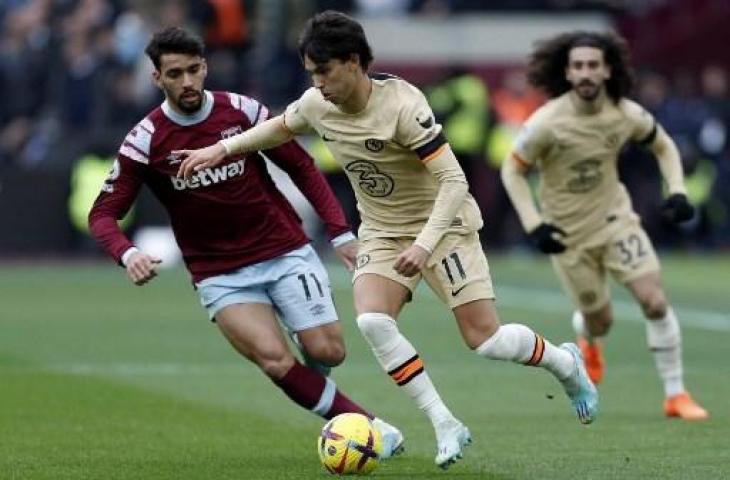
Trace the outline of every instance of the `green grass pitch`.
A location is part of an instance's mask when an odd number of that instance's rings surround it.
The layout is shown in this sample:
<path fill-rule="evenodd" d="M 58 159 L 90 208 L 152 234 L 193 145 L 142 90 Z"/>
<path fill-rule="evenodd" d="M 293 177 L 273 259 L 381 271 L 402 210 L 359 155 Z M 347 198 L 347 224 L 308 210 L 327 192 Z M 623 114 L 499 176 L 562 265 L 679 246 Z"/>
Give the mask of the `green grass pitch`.
<path fill-rule="evenodd" d="M 323 421 L 290 403 L 254 366 L 239 358 L 206 318 L 183 270 L 164 271 L 154 282 L 140 289 L 129 283 L 122 271 L 109 263 L 54 266 L 5 266 L 0 269 L 0 480 L 53 479 L 329 479 L 319 464 L 314 443 Z M 354 325 L 350 287 L 342 267 L 331 265 L 333 286 L 347 337 L 348 359 L 333 374 L 340 387 L 357 401 L 400 427 L 406 436 L 407 453 L 380 466 L 374 477 L 396 479 L 726 479 L 730 477 L 730 257 L 664 257 L 664 282 L 683 326 L 686 384 L 712 414 L 710 422 L 686 423 L 661 416 L 662 391 L 648 351 L 639 310 L 619 288 L 614 288 L 616 323 L 607 344 L 608 373 L 601 388 L 601 416 L 595 425 L 581 427 L 556 382 L 544 371 L 480 359 L 463 346 L 450 313 L 428 292 L 421 289 L 400 320 L 402 330 L 418 348 L 447 405 L 471 428 L 474 440 L 464 459 L 445 473 L 434 466 L 435 443 L 429 422 L 380 370 Z M 491 257 L 491 267 L 502 321 L 525 322 L 556 343 L 572 338 L 569 322 L 570 307 L 543 257 Z"/>

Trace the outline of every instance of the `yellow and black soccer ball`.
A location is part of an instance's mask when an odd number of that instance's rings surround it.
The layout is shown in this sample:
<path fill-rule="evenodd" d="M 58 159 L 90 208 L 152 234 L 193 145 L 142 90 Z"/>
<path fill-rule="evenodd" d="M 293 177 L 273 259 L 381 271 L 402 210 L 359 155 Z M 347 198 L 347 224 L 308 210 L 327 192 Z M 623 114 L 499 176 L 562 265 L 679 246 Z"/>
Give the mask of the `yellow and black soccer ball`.
<path fill-rule="evenodd" d="M 324 426 L 317 441 L 318 451 L 321 462 L 327 471 L 336 475 L 344 475 L 353 474 L 357 475 L 370 473 L 377 468 L 382 454 L 382 440 L 380 432 L 373 425 L 371 420 L 364 415 L 356 413 L 345 413 L 337 416 L 328 421 Z"/>

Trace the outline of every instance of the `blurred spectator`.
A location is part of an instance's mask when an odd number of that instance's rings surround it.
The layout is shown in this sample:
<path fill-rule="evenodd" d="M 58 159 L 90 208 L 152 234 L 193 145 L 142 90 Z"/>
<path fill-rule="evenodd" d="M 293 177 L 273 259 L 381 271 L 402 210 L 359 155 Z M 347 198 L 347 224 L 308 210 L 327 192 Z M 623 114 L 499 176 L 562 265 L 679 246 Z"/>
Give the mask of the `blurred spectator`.
<path fill-rule="evenodd" d="M 0 72 L 3 91 L 13 93 L 4 98 L 2 104 L 2 120 L 19 115 L 28 115 L 39 110 L 46 100 L 44 95 L 47 79 L 46 70 L 51 58 L 50 32 L 47 25 L 49 10 L 49 1 L 35 0 L 22 7 L 10 11 L 4 19 L 3 34 L 0 45 Z"/>
<path fill-rule="evenodd" d="M 699 144 L 702 151 L 709 156 L 719 159 L 727 152 L 727 129 L 730 124 L 730 98 L 728 90 L 728 82 L 727 73 L 721 66 L 712 65 L 704 68 L 701 74 L 702 96 L 709 115 L 702 125 L 699 138 Z"/>
<path fill-rule="evenodd" d="M 0 167 L 15 161 L 31 135 L 32 124 L 30 119 L 25 116 L 15 116 L 6 123 L 0 131 Z"/>
<path fill-rule="evenodd" d="M 83 129 L 90 126 L 92 119 L 93 104 L 96 99 L 94 95 L 95 77 L 98 72 L 99 60 L 92 49 L 88 38 L 82 33 L 76 33 L 64 43 L 63 58 L 64 66 L 61 84 L 61 90 L 63 94 L 59 96 L 60 108 L 64 122 L 73 129 Z"/>
<path fill-rule="evenodd" d="M 544 101 L 543 96 L 537 91 L 529 86 L 524 69 L 515 69 L 509 71 L 503 76 L 501 86 L 494 92 L 492 97 L 493 107 L 497 115 L 499 122 L 508 124 L 514 126 L 521 126 L 529 117 Z"/>
<path fill-rule="evenodd" d="M 241 0 L 191 0 L 191 17 L 197 20 L 202 27 L 202 35 L 206 44 L 207 55 L 213 59 L 217 67 L 223 67 L 224 72 L 216 72 L 215 68 L 210 70 L 216 74 L 210 80 L 209 84 L 210 88 L 220 88 L 230 86 L 232 91 L 250 91 L 252 86 L 249 65 L 251 61 L 249 55 L 252 44 L 251 31 L 251 12 L 253 2 Z M 224 74 L 233 79 L 226 82 L 222 80 Z M 269 2 L 258 2 L 264 4 Z"/>
<path fill-rule="evenodd" d="M 259 4 L 257 12 L 257 36 L 261 39 L 256 46 L 254 77 L 256 83 L 255 87 L 246 90 L 264 99 L 272 111 L 280 111 L 291 101 L 299 96 L 309 83 L 297 50 L 297 43 L 299 32 L 307 18 L 316 11 L 313 2 L 294 0 L 271 0 Z"/>
<path fill-rule="evenodd" d="M 712 160 L 716 171 L 716 179 L 712 188 L 712 196 L 707 212 L 714 240 L 725 247 L 730 246 L 730 191 L 727 187 L 730 183 L 730 151 L 728 147 L 728 137 L 730 125 L 730 92 L 728 88 L 728 71 L 721 66 L 717 65 L 711 65 L 704 68 L 701 74 L 701 81 L 702 95 L 708 112 L 708 116 L 702 125 L 699 138 L 699 146 L 704 155 Z"/>
<path fill-rule="evenodd" d="M 33 134 L 34 122 L 38 115 L 44 108 L 48 101 L 46 94 L 49 84 L 48 68 L 52 63 L 51 34 L 48 24 L 50 12 L 50 0 L 34 0 L 9 9 L 4 17 L 2 27 L 3 34 L 0 40 L 0 87 L 6 94 L 0 104 L 0 164 L 18 161 L 22 150 Z"/>
<path fill-rule="evenodd" d="M 203 33 L 207 49 L 212 50 L 223 48 L 244 49 L 248 47 L 250 31 L 247 3 L 242 0 L 204 0 L 202 1 L 192 1 L 193 9 L 195 16 L 203 25 Z"/>
<path fill-rule="evenodd" d="M 140 13 L 134 10 L 128 10 L 119 15 L 114 25 L 113 35 L 114 37 L 114 52 L 121 65 L 126 66 L 132 66 L 138 62 L 143 52 L 151 32 L 148 26 Z"/>

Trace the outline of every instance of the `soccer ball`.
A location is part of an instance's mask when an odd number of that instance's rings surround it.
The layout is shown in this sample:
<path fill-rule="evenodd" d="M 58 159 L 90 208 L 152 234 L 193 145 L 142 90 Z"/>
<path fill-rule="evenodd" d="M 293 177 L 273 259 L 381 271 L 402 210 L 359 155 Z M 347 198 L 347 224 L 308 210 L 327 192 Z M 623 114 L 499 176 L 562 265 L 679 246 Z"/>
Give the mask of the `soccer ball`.
<path fill-rule="evenodd" d="M 371 472 L 378 466 L 382 452 L 382 440 L 380 432 L 373 425 L 370 419 L 364 415 L 356 413 L 343 413 L 331 419 L 325 424 L 317 441 L 318 453 L 323 466 L 331 473 L 336 475 L 359 474 L 367 474 Z"/>

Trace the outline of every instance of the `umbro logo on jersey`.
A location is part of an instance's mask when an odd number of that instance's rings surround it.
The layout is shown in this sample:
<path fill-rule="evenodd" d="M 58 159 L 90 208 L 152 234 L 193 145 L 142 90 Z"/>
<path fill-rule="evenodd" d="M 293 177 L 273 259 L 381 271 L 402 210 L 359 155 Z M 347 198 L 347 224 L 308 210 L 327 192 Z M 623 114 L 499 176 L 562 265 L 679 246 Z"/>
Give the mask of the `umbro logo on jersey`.
<path fill-rule="evenodd" d="M 243 131 L 240 125 L 235 126 L 227 129 L 220 132 L 221 137 L 224 139 L 230 138 L 238 134 L 243 133 Z"/>
<path fill-rule="evenodd" d="M 208 186 L 226 181 L 232 178 L 243 175 L 245 163 L 245 159 L 243 159 L 215 168 L 207 168 L 198 172 L 187 179 L 182 179 L 172 175 L 170 178 L 174 188 L 179 191 L 187 189 L 195 189 Z"/>

